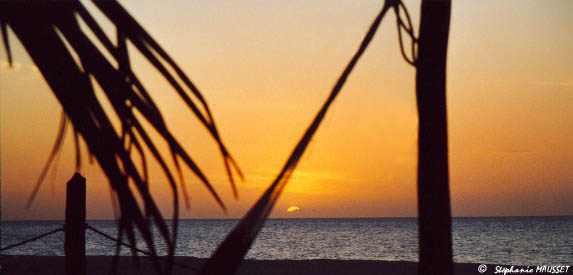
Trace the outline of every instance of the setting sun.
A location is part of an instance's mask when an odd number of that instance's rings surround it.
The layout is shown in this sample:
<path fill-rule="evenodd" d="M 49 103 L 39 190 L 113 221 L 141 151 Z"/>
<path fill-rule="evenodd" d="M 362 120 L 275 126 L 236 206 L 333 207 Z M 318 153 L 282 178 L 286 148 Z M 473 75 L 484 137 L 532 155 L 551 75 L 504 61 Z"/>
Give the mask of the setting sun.
<path fill-rule="evenodd" d="M 287 210 L 288 213 L 295 212 L 295 211 L 299 211 L 301 209 L 297 206 L 290 206 Z"/>
<path fill-rule="evenodd" d="M 573 35 L 567 35 L 573 27 L 573 0 L 487 0 L 479 1 L 423 0 L 143 1 L 130 0 L 18 1 L 0 0 L 0 223 L 0 274 L 97 274 L 121 270 L 120 274 L 186 274 L 190 270 L 203 274 L 363 274 L 403 272 L 419 274 L 534 273 L 566 273 L 572 264 L 573 192 Z"/>

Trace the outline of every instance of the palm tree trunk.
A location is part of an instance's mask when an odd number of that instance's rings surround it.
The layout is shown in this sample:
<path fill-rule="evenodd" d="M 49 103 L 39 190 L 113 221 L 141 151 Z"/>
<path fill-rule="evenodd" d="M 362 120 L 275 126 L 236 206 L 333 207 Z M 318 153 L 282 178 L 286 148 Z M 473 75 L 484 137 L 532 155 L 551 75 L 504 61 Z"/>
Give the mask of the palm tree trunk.
<path fill-rule="evenodd" d="M 433 274 L 448 275 L 453 273 L 451 229 L 451 216 L 449 191 L 448 153 L 447 130 L 446 95 L 446 60 L 450 18 L 451 0 L 422 0 L 416 81 L 416 91 L 419 120 L 418 153 L 418 204 L 420 253 L 419 258 L 419 274 Z"/>

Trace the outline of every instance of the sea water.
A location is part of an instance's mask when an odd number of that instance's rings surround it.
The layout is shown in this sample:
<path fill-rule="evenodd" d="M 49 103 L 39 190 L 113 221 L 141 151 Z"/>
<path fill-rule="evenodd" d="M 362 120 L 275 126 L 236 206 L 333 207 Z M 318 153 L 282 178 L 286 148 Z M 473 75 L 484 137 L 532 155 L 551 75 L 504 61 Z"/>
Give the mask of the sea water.
<path fill-rule="evenodd" d="M 402 261 L 418 261 L 417 218 L 368 218 L 366 219 L 269 219 L 246 257 L 252 259 L 348 259 Z M 555 217 L 503 217 L 481 218 L 453 218 L 453 236 L 454 262 L 461 262 L 524 265 L 571 265 L 573 261 L 573 216 L 559 216 Z M 238 220 L 180 220 L 176 255 L 180 256 L 209 257 Z M 63 221 L 1 221 L 1 246 L 4 247 L 49 231 L 62 226 Z M 2 252 L 3 254 L 24 255 L 63 255 L 63 233 L 60 232 L 33 242 Z M 89 230 L 86 233 L 86 251 L 88 255 L 113 255 L 115 247 L 113 242 Z M 117 234 L 115 221 L 88 221 L 89 225 L 113 236 Z M 157 236 L 156 245 L 161 255 L 166 253 L 166 247 L 161 238 Z M 137 244 L 141 249 L 146 249 L 144 242 L 140 239 Z M 123 248 L 121 254 L 129 255 L 129 249 Z"/>

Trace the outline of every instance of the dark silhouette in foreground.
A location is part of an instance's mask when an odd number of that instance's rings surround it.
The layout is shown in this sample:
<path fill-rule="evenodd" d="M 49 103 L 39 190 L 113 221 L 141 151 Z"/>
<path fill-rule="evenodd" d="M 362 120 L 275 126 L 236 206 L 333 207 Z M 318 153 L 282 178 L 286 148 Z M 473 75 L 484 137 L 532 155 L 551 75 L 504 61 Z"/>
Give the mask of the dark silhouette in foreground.
<path fill-rule="evenodd" d="M 324 259 L 314 260 L 259 260 L 245 259 L 235 274 L 242 275 L 265 274 L 274 275 L 371 275 L 375 274 L 384 275 L 417 275 L 417 262 L 393 261 L 347 260 L 328 260 Z M 5 274 L 34 275 L 38 274 L 47 275 L 59 275 L 64 274 L 64 257 L 50 256 L 36 256 L 4 255 L 3 260 L 3 270 Z M 151 275 L 156 274 L 153 270 L 153 263 L 150 257 L 144 257 L 140 259 L 141 268 L 137 268 L 132 260 L 125 256 L 121 256 L 118 274 L 125 275 Z M 110 264 L 115 256 L 88 256 L 88 275 L 108 274 Z M 478 273 L 478 263 L 455 263 L 454 268 L 455 274 L 474 275 L 493 274 L 494 266 L 490 264 L 486 273 Z M 205 264 L 206 259 L 176 256 L 174 262 L 190 266 L 200 266 Z M 196 273 L 176 264 L 173 269 L 173 275 L 187 275 Z"/>
<path fill-rule="evenodd" d="M 86 275 L 86 253 L 85 240 L 86 218 L 86 179 L 77 173 L 67 182 L 66 205 L 66 220 L 64 230 L 65 233 L 64 250 L 66 257 L 66 274 L 71 275 Z"/>
<path fill-rule="evenodd" d="M 110 39 L 80 1 L 37 1 L 0 1 L 0 20 L 5 48 L 11 62 L 7 28 L 11 29 L 32 59 L 61 105 L 74 130 L 76 150 L 76 171 L 81 164 L 81 141 L 86 144 L 89 155 L 97 161 L 105 174 L 113 191 L 117 196 L 117 204 L 121 215 L 118 222 L 119 239 L 127 238 L 130 244 L 135 245 L 135 229 L 139 232 L 153 256 L 157 254 L 150 226 L 156 227 L 164 242 L 171 260 L 174 254 L 177 238 L 180 190 L 187 205 L 188 199 L 181 170 L 185 165 L 201 180 L 224 210 L 225 206 L 198 165 L 169 130 L 157 106 L 144 86 L 131 69 L 127 43 L 131 43 L 152 65 L 176 92 L 218 145 L 233 187 L 232 167 L 241 175 L 233 159 L 222 142 L 209 109 L 199 90 L 160 46 L 116 1 L 94 1 L 95 6 L 116 26 L 117 46 Z M 149 153 L 152 160 L 161 167 L 172 191 L 174 212 L 170 231 L 165 220 L 149 190 L 148 167 Z M 157 142 L 150 138 L 154 131 L 169 148 L 168 156 L 175 164 L 175 169 L 168 166 L 163 155 L 159 152 Z M 113 112 L 106 112 L 102 100 L 96 97 L 94 85 L 99 85 L 113 108 Z M 162 265 L 156 260 L 154 268 L 158 273 L 171 274 L 172 263 Z M 59 138 L 45 167 L 49 167 L 63 141 Z M 59 137 L 63 137 L 66 127 L 60 127 Z M 119 118 L 120 125 L 112 125 L 113 118 Z M 90 39 L 86 31 L 94 34 L 96 42 Z M 112 60 L 107 59 L 102 50 L 107 52 Z M 136 197 L 141 198 L 142 204 L 137 203 Z M 42 174 L 36 186 L 41 185 Z M 84 22 L 85 30 L 80 25 L 80 21 Z M 97 48 L 97 44 L 103 45 L 103 49 Z M 134 159 L 140 159 L 141 163 L 135 163 Z"/>
<path fill-rule="evenodd" d="M 452 254 L 451 221 L 449 186 L 447 124 L 446 101 L 446 63 L 451 4 L 449 0 L 423 0 L 422 4 L 420 24 L 416 81 L 416 92 L 419 122 L 418 147 L 418 206 L 419 228 L 419 274 L 425 274 L 447 275 L 452 274 Z"/>
<path fill-rule="evenodd" d="M 199 167 L 169 130 L 158 108 L 145 88 L 131 69 L 127 43 L 131 43 L 167 81 L 219 146 L 234 194 L 237 196 L 232 169 L 242 178 L 240 170 L 224 145 L 215 125 L 214 119 L 202 95 L 189 78 L 157 43 L 117 1 L 94 1 L 95 6 L 113 23 L 117 32 L 116 46 L 79 1 L 56 2 L 38 1 L 0 2 L 0 17 L 3 39 L 10 63 L 11 57 L 7 29 L 8 25 L 22 43 L 62 106 L 65 113 L 56 144 L 44 171 L 49 168 L 54 155 L 59 152 L 68 118 L 74 129 L 78 168 L 81 163 L 81 139 L 87 146 L 89 154 L 95 158 L 106 175 L 115 194 L 121 215 L 118 222 L 120 242 L 125 236 L 131 245 L 135 245 L 135 230 L 139 231 L 150 252 L 155 272 L 165 274 L 172 273 L 177 236 L 180 190 L 187 205 L 188 199 L 181 170 L 181 162 L 195 173 L 224 210 L 225 206 Z M 355 54 L 335 84 L 328 98 L 296 146 L 279 174 L 264 194 L 227 237 L 203 267 L 202 274 L 230 274 L 236 272 L 312 138 L 355 65 L 368 46 L 387 11 L 393 10 L 396 16 L 401 52 L 407 62 L 416 67 L 416 91 L 420 123 L 419 135 L 418 198 L 420 241 L 419 274 L 452 274 L 451 221 L 449 196 L 445 91 L 445 74 L 450 8 L 450 0 L 423 0 L 420 24 L 420 36 L 417 40 L 406 6 L 399 0 L 386 0 Z M 174 215 L 171 232 L 148 189 L 147 158 L 146 150 L 151 154 L 153 159 L 162 169 L 172 190 Z M 169 168 L 148 131 L 142 126 L 147 122 L 169 147 L 169 156 L 175 164 L 176 170 Z M 151 229 L 152 225 L 156 226 L 167 247 L 167 263 L 162 265 L 158 259 Z M 116 113 L 108 114 L 94 93 L 94 83 L 100 86 Z M 108 60 L 80 26 L 79 19 L 86 25 L 113 60 Z M 406 55 L 402 34 L 403 30 L 411 40 L 411 58 Z M 120 133 L 116 133 L 111 121 L 113 114 L 120 119 Z M 39 188 L 45 172 L 42 173 L 30 201 Z M 134 156 L 142 160 L 139 166 L 133 161 Z M 136 196 L 142 197 L 143 205 L 137 203 Z"/>

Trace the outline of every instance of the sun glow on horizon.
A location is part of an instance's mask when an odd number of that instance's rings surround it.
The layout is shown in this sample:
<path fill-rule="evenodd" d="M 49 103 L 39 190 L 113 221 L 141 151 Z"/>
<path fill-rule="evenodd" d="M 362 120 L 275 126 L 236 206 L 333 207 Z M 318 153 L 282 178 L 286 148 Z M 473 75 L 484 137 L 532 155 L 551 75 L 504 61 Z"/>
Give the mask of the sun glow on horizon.
<path fill-rule="evenodd" d="M 218 144 L 177 93 L 170 90 L 169 82 L 129 43 L 132 67 L 163 114 L 166 125 L 188 153 L 228 208 L 228 212 L 223 211 L 191 169 L 181 169 L 191 198 L 191 209 L 181 211 L 181 219 L 242 218 L 267 189 L 324 101 L 380 8 L 379 1 L 365 1 L 358 5 L 350 1 L 269 1 L 263 6 L 257 1 L 201 1 L 125 2 L 124 6 L 168 53 L 201 91 L 216 121 L 222 140 L 248 180 L 237 184 L 239 198 L 235 200 Z M 449 161 L 452 216 L 572 215 L 573 145 L 573 107 L 573 36 L 564 35 L 573 25 L 573 19 L 567 11 L 573 9 L 573 1 L 557 0 L 540 6 L 535 0 L 474 2 L 462 1 L 453 6 L 448 48 L 447 97 Z M 417 168 L 418 122 L 415 89 L 415 69 L 403 60 L 394 23 L 387 17 L 331 108 L 270 213 L 269 218 L 413 217 L 417 215 Z M 5 51 L 0 49 L 0 154 L 1 220 L 65 219 L 66 183 L 76 169 L 73 131 L 67 131 L 58 167 L 51 180 L 44 182 L 32 207 L 26 211 L 25 204 L 37 181 L 56 138 L 61 110 L 61 104 L 18 39 L 10 39 L 14 65 L 9 69 Z M 87 178 L 87 219 L 114 219 L 108 180 L 99 165 L 82 158 L 82 172 Z M 171 217 L 174 210 L 172 189 L 161 165 L 155 162 L 150 151 L 144 150 L 148 160 L 150 192 L 165 217 Z M 118 135 L 122 128 L 113 108 L 97 83 L 96 97 L 103 102 Z M 161 139 L 161 133 L 151 130 L 150 135 L 161 155 L 170 156 L 170 149 Z M 418 31 L 419 1 L 404 1 Z M 105 17 L 97 18 L 106 33 L 114 38 L 116 29 Z M 88 10 L 102 16 L 95 5 L 85 5 Z M 166 166 L 176 169 L 176 164 L 166 157 Z M 136 164 L 143 163 L 135 151 L 132 158 Z M 515 3 L 519 3 L 520 12 L 515 13 Z M 508 40 L 515 32 L 524 34 Z M 152 125 L 144 122 L 143 127 L 150 130 Z M 9 37 L 18 37 L 8 28 Z"/>

